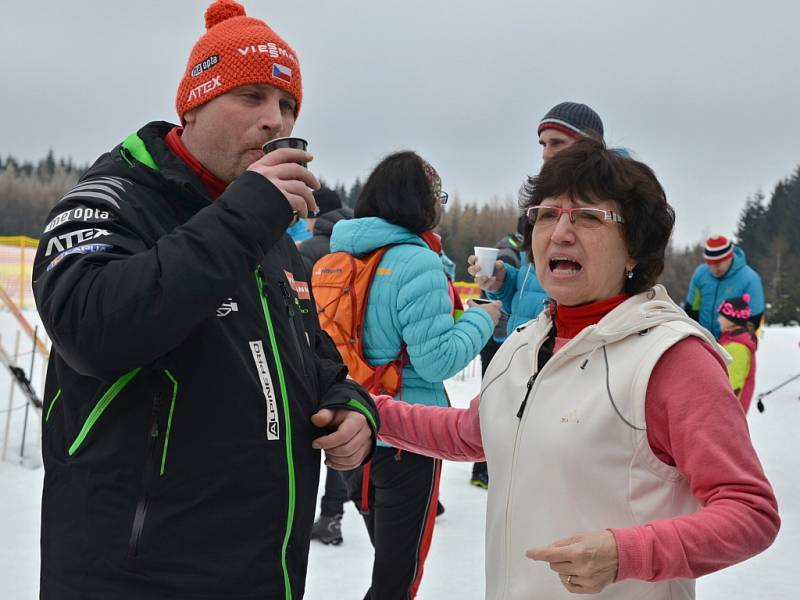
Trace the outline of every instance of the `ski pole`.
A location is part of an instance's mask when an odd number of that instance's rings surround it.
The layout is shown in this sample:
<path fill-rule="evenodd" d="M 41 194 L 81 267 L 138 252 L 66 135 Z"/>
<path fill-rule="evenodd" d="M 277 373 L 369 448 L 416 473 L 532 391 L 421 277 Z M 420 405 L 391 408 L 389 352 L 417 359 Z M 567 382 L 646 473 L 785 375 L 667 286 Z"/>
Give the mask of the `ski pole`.
<path fill-rule="evenodd" d="M 20 459 L 24 459 L 24 450 L 25 446 L 30 402 L 26 402 L 25 405 L 22 438 L 20 450 Z M 28 377 L 29 383 L 32 379 L 32 376 L 36 352 L 36 347 L 34 342 L 31 353 L 31 359 Z M 37 340 L 38 324 L 34 330 L 34 340 Z"/>
<path fill-rule="evenodd" d="M 774 392 L 795 380 L 800 378 L 800 373 L 799 373 L 771 389 L 766 392 L 762 393 L 757 396 L 757 408 L 759 412 L 764 413 L 764 406 L 762 400 L 762 398 Z"/>

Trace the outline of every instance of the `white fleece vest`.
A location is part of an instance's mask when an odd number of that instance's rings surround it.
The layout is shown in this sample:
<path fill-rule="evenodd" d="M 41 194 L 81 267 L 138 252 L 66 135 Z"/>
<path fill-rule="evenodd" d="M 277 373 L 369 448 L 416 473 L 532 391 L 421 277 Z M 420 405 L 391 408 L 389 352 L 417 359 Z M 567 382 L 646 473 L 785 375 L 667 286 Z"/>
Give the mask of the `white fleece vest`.
<path fill-rule="evenodd" d="M 594 326 L 588 327 L 553 355 L 535 378 L 521 418 L 517 416 L 527 392 L 527 385 L 537 368 L 537 352 L 552 326 L 551 318 L 545 314 L 514 332 L 497 352 L 484 377 L 480 408 L 481 433 L 491 476 L 487 511 L 486 566 L 486 600 L 551 600 L 573 598 L 547 564 L 527 559 L 525 551 L 583 531 L 611 528 L 622 528 L 693 512 L 699 507 L 686 480 L 673 468 L 661 462 L 650 449 L 645 428 L 645 396 L 652 369 L 663 353 L 678 341 L 690 335 L 699 336 L 721 350 L 714 340 L 669 299 L 661 285 L 627 300 Z M 674 580 L 656 583 L 628 580 L 610 585 L 594 598 L 621 600 L 686 600 L 694 598 L 694 580 Z"/>

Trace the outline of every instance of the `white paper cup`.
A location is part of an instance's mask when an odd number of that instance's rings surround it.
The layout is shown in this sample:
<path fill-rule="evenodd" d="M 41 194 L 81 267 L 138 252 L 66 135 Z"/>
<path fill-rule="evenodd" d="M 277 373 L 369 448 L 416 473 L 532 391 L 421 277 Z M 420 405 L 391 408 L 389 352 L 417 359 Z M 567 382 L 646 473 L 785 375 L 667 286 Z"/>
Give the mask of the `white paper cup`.
<path fill-rule="evenodd" d="M 479 274 L 488 277 L 492 276 L 497 258 L 499 252 L 497 248 L 481 247 L 474 247 L 474 251 L 479 269 Z"/>

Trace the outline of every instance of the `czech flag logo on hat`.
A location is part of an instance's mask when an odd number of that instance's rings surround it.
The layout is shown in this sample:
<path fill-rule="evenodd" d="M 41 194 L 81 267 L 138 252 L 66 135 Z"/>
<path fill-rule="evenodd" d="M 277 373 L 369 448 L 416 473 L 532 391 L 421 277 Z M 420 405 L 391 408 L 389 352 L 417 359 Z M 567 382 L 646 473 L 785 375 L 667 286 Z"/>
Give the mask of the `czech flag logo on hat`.
<path fill-rule="evenodd" d="M 273 63 L 272 76 L 288 83 L 291 83 L 292 76 L 292 72 L 291 68 L 285 66 L 277 63 Z"/>

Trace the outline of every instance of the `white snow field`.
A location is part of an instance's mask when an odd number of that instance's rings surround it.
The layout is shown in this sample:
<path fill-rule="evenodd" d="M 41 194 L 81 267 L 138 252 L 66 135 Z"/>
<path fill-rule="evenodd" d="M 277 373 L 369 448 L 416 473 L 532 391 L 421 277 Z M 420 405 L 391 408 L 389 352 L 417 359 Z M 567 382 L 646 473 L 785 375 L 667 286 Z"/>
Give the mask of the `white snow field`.
<path fill-rule="evenodd" d="M 800 551 L 800 378 L 766 397 L 766 413 L 760 414 L 753 408 L 748 418 L 752 439 L 778 498 L 783 526 L 773 547 L 747 562 L 699 579 L 697 597 L 702 600 L 754 599 L 785 600 L 800 598 L 800 589 L 793 574 Z M 9 447 L 5 462 L 0 463 L 0 600 L 27 600 L 38 598 L 40 496 L 43 476 L 37 441 L 39 431 L 37 411 L 30 410 L 25 458 L 19 459 L 24 409 L 18 408 L 11 413 Z M 486 492 L 468 484 L 472 464 L 445 463 L 440 495 L 447 512 L 438 519 L 418 598 L 422 600 L 477 600 L 484 597 L 484 519 Z M 372 551 L 363 523 L 351 503 L 346 506 L 343 524 L 344 543 L 336 548 L 312 541 L 306 595 L 309 600 L 356 600 L 362 598 L 369 584 Z M 800 372 L 800 328 L 766 328 L 758 354 L 757 394 L 768 390 Z M 474 367 L 446 383 L 454 405 L 465 406 L 479 387 L 478 369 Z M 0 311 L 0 341 L 11 352 L 17 327 L 9 313 Z M 0 372 L 0 411 L 8 409 L 9 377 L 6 371 Z M 32 381 L 37 391 L 42 391 L 42 361 L 37 357 Z M 23 339 L 19 364 L 28 372 L 30 343 Z M 4 436 L 7 413 L 0 412 L 0 443 Z M 13 408 L 22 405 L 21 394 L 14 392 Z M 35 313 L 27 312 L 28 318 L 35 322 Z"/>

